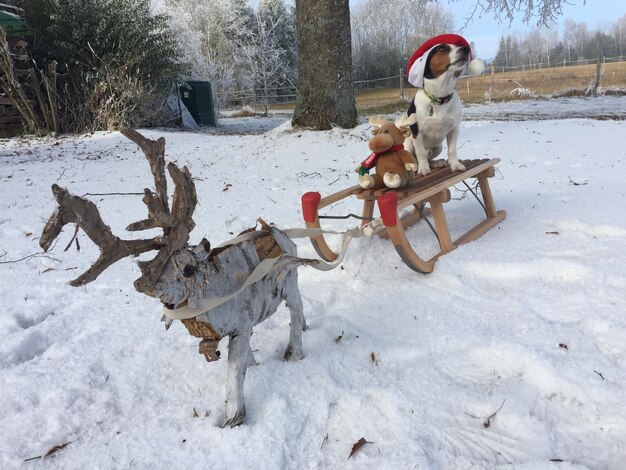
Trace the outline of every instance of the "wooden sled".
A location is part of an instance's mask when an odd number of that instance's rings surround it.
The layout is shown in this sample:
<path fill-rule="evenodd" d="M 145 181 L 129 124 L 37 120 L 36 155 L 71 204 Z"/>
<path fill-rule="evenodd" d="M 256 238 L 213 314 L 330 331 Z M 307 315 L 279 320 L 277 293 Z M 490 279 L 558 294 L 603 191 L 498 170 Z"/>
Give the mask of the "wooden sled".
<path fill-rule="evenodd" d="M 410 268 L 421 273 L 429 273 L 433 271 L 435 262 L 440 256 L 453 250 L 458 246 L 476 239 L 503 220 L 506 216 L 506 211 L 496 210 L 488 180 L 495 175 L 494 165 L 500 162 L 499 158 L 461 161 L 467 170 L 460 172 L 452 172 L 449 167 L 434 169 L 430 175 L 417 177 L 414 184 L 406 188 L 392 189 L 365 190 L 356 185 L 323 198 L 318 192 L 308 192 L 302 196 L 303 217 L 307 228 L 320 228 L 320 218 L 330 218 L 319 214 L 319 210 L 351 196 L 355 196 L 363 201 L 362 220 L 361 225 L 364 231 L 390 239 L 403 262 Z M 471 187 L 465 183 L 484 208 L 487 217 L 455 241 L 451 240 L 443 205 L 450 200 L 451 196 L 449 188 L 471 178 L 477 179 L 482 197 L 482 202 Z M 435 230 L 441 250 L 429 260 L 424 260 L 415 253 L 406 236 L 405 229 L 423 219 L 431 214 L 435 224 Z M 331 263 L 339 256 L 328 245 L 323 234 L 310 237 L 313 246 L 321 258 Z M 372 218 L 376 201 L 381 215 L 381 220 Z M 399 212 L 410 206 L 414 206 L 414 210 L 401 218 Z M 431 208 L 424 208 L 427 203 Z"/>

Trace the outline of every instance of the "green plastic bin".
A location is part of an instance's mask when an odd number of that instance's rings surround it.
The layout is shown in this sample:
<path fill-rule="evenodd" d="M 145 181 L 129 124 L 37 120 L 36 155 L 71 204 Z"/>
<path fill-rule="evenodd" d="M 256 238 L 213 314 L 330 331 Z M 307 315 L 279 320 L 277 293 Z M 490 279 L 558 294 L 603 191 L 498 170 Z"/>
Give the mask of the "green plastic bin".
<path fill-rule="evenodd" d="M 206 81 L 189 81 L 180 87 L 180 93 L 181 99 L 199 126 L 216 126 L 216 120 L 211 83 Z"/>
<path fill-rule="evenodd" d="M 23 10 L 9 5 L 0 4 L 0 28 L 4 29 L 7 37 L 20 37 L 30 35 L 32 34 L 23 19 Z"/>

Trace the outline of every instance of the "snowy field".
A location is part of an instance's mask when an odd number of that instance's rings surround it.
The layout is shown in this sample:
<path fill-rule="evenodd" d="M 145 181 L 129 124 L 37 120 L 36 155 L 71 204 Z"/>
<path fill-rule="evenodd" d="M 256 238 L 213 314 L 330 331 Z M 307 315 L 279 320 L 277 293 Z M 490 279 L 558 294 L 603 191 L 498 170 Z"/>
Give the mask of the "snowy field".
<path fill-rule="evenodd" d="M 492 187 L 497 207 L 509 213 L 501 226 L 438 260 L 434 273 L 420 276 L 404 266 L 387 240 L 355 239 L 341 268 L 326 274 L 302 267 L 299 278 L 309 330 L 304 333 L 304 360 L 288 364 L 281 360 L 288 335 L 289 315 L 285 308 L 257 327 L 251 341 L 260 365 L 249 369 L 246 380 L 247 423 L 235 429 L 222 429 L 226 360 L 208 365 L 197 352 L 197 341 L 178 323 L 166 332 L 160 322 L 160 303 L 133 291 L 132 282 L 140 273 L 132 260 L 122 260 L 85 288 L 72 288 L 66 283 L 90 266 L 99 252 L 82 233 L 78 235 L 81 248 L 63 252 L 74 231 L 68 227 L 48 256 L 39 255 L 38 236 L 55 205 L 49 187 L 55 182 L 78 194 L 135 193 L 152 184 L 147 162 L 133 144 L 118 133 L 98 133 L 84 137 L 0 140 L 0 297 L 3 301 L 0 329 L 0 468 L 125 469 L 229 468 L 244 469 L 623 469 L 626 456 L 626 124 L 624 120 L 556 119 L 518 122 L 479 120 L 463 123 L 459 153 L 461 158 L 501 157 Z M 254 224 L 259 216 L 282 227 L 301 227 L 300 194 L 313 189 L 327 195 L 357 182 L 353 169 L 367 154 L 368 126 L 324 132 L 294 131 L 286 123 L 257 135 L 145 131 L 150 138 L 166 137 L 168 158 L 189 166 L 195 178 L 199 200 L 191 242 L 196 243 L 205 235 L 215 246 Z M 116 234 L 123 235 L 125 226 L 146 216 L 140 196 L 90 196 Z M 464 233 L 481 215 L 480 206 L 457 190 L 446 208 L 453 237 Z M 426 258 L 437 245 L 426 226 L 408 229 L 409 239 Z M 603 101 L 605 113 L 624 113 L 623 99 Z M 335 206 L 330 213 L 342 214 L 360 209 L 352 200 Z M 43 461 L 24 461 L 70 441 L 68 445 Z M 313 258 L 315 252 L 306 241 L 298 241 L 300 255 Z M 363 437 L 369 442 L 348 460 L 352 445 Z M 223 119 L 225 128 L 247 125 Z M 539 106 L 528 114 L 553 112 Z M 348 228 L 355 222 L 342 222 L 331 227 Z M 249 118 L 250 126 L 266 126 Z M 553 113 L 563 118 L 568 108 Z M 584 109 L 582 99 L 571 106 Z"/>

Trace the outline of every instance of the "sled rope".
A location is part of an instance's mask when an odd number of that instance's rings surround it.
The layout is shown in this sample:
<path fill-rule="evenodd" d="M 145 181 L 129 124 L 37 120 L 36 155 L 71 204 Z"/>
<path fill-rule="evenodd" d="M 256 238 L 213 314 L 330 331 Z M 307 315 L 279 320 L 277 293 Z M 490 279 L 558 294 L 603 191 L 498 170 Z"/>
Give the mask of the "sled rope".
<path fill-rule="evenodd" d="M 373 217 L 368 217 L 360 216 L 352 213 L 348 213 L 350 214 L 340 216 L 322 215 L 318 215 L 319 220 L 320 219 L 347 219 L 352 217 L 353 218 L 360 220 L 368 221 L 372 221 L 376 219 Z"/>
<path fill-rule="evenodd" d="M 261 280 L 274 269 L 282 269 L 292 266 L 307 265 L 321 271 L 329 271 L 336 268 L 342 262 L 351 240 L 365 236 L 361 228 L 356 227 L 343 232 L 324 230 L 318 228 L 306 229 L 287 229 L 282 231 L 290 238 L 306 238 L 323 234 L 330 234 L 343 235 L 341 249 L 336 260 L 332 262 L 302 258 L 295 256 L 284 254 L 274 258 L 269 258 L 261 261 L 244 282 L 237 290 L 224 296 L 207 299 L 201 299 L 193 306 L 188 305 L 173 309 L 163 306 L 163 313 L 165 317 L 174 320 L 183 320 L 190 319 L 214 309 L 237 296 L 246 288 Z M 261 230 L 242 234 L 222 244 L 218 248 L 223 248 L 269 235 L 270 231 Z"/>

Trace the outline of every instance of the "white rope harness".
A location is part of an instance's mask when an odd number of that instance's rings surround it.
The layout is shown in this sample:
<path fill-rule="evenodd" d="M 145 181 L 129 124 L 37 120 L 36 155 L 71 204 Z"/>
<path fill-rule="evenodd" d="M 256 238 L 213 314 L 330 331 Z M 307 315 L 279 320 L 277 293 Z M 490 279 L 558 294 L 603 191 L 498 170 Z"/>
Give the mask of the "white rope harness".
<path fill-rule="evenodd" d="M 274 258 L 269 258 L 261 261 L 238 289 L 224 296 L 198 300 L 195 307 L 185 306 L 174 309 L 170 309 L 164 306 L 163 311 L 164 316 L 173 320 L 183 320 L 195 317 L 211 310 L 238 296 L 244 289 L 261 280 L 274 268 L 279 269 L 292 265 L 307 265 L 321 271 L 329 271 L 335 268 L 342 262 L 351 240 L 355 238 L 371 235 L 371 231 L 365 231 L 361 228 L 355 227 L 343 232 L 330 231 L 317 228 L 309 229 L 287 229 L 282 231 L 291 239 L 304 238 L 326 234 L 343 235 L 340 252 L 336 260 L 332 262 L 326 262 L 322 260 L 315 260 L 284 254 Z M 266 229 L 242 234 L 222 244 L 217 248 L 223 248 L 266 236 L 270 233 Z"/>

